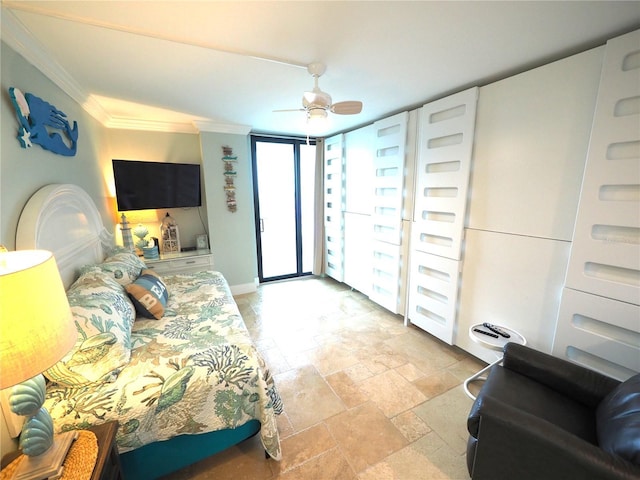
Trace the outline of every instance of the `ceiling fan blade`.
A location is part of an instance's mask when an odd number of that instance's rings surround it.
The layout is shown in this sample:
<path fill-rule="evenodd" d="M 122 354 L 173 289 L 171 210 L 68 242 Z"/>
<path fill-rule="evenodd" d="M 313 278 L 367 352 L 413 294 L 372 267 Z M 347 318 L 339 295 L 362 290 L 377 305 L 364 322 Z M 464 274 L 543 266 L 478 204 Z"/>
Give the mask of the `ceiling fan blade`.
<path fill-rule="evenodd" d="M 288 109 L 274 110 L 271 112 L 295 112 L 304 111 L 306 110 L 302 108 L 299 108 L 295 109 Z"/>
<path fill-rule="evenodd" d="M 344 101 L 333 104 L 330 109 L 331 112 L 336 114 L 347 115 L 357 114 L 361 112 L 363 104 L 359 101 Z"/>

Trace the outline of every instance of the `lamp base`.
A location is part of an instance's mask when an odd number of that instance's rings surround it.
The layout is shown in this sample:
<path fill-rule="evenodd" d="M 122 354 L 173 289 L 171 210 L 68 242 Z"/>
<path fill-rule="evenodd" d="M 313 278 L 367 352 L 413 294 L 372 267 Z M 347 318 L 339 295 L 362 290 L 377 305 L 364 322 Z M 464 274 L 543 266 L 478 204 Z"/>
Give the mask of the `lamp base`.
<path fill-rule="evenodd" d="M 35 456 L 27 456 L 22 460 L 15 473 L 14 480 L 40 480 L 44 479 L 55 480 L 61 477 L 63 469 L 63 463 L 70 448 L 73 442 L 78 436 L 77 431 L 70 431 L 60 434 L 54 435 L 54 440 L 53 444 L 46 452 L 41 455 Z"/>

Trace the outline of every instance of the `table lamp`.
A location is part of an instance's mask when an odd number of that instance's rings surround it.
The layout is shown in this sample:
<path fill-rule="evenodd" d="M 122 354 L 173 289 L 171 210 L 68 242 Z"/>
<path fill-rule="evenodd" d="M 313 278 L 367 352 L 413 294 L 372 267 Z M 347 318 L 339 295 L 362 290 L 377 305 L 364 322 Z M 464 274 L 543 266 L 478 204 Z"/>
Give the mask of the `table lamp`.
<path fill-rule="evenodd" d="M 0 253 L 0 389 L 12 387 L 9 403 L 13 412 L 27 417 L 20 435 L 19 445 L 26 458 L 21 462 L 15 478 L 28 479 L 47 478 L 61 472 L 61 466 L 76 435 L 74 431 L 53 437 L 53 420 L 43 405 L 45 397 L 45 382 L 42 372 L 55 364 L 75 345 L 77 334 L 63 284 L 52 253 L 44 250 L 25 250 Z"/>

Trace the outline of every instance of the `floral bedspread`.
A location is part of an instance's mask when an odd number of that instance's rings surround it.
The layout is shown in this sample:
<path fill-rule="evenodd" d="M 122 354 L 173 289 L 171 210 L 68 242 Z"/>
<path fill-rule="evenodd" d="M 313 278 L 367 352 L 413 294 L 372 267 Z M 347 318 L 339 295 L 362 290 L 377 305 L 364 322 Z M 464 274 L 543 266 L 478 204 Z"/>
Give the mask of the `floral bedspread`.
<path fill-rule="evenodd" d="M 281 456 L 276 417 L 282 410 L 282 404 L 269 370 L 254 346 L 226 282 L 220 273 L 209 271 L 186 275 L 174 275 L 163 277 L 170 295 L 162 320 L 148 320 L 138 317 L 133 325 L 131 360 L 114 382 L 68 389 L 55 384 L 48 386 L 46 405 L 53 418 L 57 431 L 82 428 L 112 420 L 121 422 L 116 442 L 121 453 L 158 441 L 184 434 L 196 434 L 237 427 L 254 418 L 261 422 L 260 434 L 264 448 L 273 458 L 279 460 Z"/>

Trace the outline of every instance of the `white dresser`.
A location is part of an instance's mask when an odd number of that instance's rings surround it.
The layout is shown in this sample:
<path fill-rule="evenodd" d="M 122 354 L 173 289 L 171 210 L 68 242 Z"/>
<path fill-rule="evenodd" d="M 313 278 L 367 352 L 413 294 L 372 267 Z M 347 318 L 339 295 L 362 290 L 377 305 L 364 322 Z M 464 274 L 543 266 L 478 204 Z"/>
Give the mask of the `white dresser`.
<path fill-rule="evenodd" d="M 152 269 L 159 274 L 165 275 L 166 274 L 191 273 L 207 270 L 212 270 L 214 265 L 213 255 L 209 249 L 204 250 L 197 250 L 185 252 L 166 254 L 161 254 L 159 259 L 149 260 L 151 259 L 143 259 L 148 268 Z"/>

